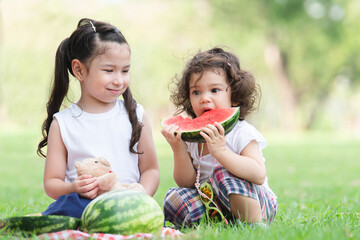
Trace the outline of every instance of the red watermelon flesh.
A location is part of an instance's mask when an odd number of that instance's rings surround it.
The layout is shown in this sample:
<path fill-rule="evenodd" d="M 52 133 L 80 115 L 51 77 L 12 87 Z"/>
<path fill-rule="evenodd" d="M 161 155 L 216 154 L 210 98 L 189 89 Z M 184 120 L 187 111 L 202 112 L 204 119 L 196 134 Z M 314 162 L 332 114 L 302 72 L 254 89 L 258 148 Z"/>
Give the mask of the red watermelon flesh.
<path fill-rule="evenodd" d="M 213 109 L 204 113 L 200 116 L 193 119 L 185 118 L 182 116 L 176 116 L 168 118 L 162 120 L 162 126 L 167 125 L 174 125 L 178 126 L 180 131 L 182 131 L 182 136 L 183 140 L 188 141 L 202 141 L 204 140 L 199 133 L 201 128 L 202 128 L 209 124 L 213 124 L 216 122 L 220 123 L 224 128 L 226 133 L 230 132 L 235 125 L 238 120 L 240 112 L 240 107 L 233 107 L 231 108 Z"/>
<path fill-rule="evenodd" d="M 204 127 L 209 124 L 213 124 L 216 122 L 220 123 L 226 120 L 230 117 L 236 112 L 237 108 L 226 108 L 222 109 L 215 109 L 208 111 L 204 113 L 200 116 L 194 119 L 185 118 L 182 116 L 177 116 L 170 118 L 167 119 L 164 123 L 167 125 L 171 125 L 173 124 L 179 126 L 181 131 L 192 131 L 200 129 Z"/>

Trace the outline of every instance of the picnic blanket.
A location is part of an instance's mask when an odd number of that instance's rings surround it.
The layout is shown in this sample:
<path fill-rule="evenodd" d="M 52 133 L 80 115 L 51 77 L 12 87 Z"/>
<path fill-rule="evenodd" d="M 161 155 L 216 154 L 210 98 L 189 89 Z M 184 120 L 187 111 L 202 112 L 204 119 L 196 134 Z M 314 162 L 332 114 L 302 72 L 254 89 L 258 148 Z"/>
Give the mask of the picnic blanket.
<path fill-rule="evenodd" d="M 94 233 L 90 234 L 77 230 L 66 230 L 58 232 L 42 234 L 37 236 L 40 239 L 58 240 L 67 239 L 71 239 L 84 240 L 88 239 L 109 240 L 117 240 L 138 239 L 151 239 L 155 237 L 153 234 L 147 233 L 140 233 L 132 235 L 118 235 L 102 233 Z M 161 233 L 160 237 L 163 238 L 169 239 L 173 238 L 177 238 L 183 235 L 179 230 L 171 229 L 173 228 L 164 227 Z"/>

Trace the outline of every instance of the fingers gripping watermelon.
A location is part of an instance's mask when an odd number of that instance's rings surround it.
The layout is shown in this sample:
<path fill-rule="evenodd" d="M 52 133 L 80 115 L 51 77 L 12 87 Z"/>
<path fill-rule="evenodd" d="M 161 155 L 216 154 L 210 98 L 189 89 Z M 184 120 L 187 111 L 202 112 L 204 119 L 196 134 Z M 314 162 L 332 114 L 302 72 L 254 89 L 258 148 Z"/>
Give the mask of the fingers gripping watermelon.
<path fill-rule="evenodd" d="M 156 233 L 161 231 L 164 223 L 164 216 L 161 208 L 153 198 L 142 192 L 131 190 L 120 190 L 106 193 L 98 197 L 87 206 L 82 214 L 80 230 L 90 233 L 106 233 L 126 235 L 130 235 L 138 233 Z"/>
<path fill-rule="evenodd" d="M 225 135 L 231 131 L 234 127 L 239 119 L 240 113 L 240 107 L 231 107 L 233 108 L 214 109 L 210 111 L 205 112 L 200 116 L 193 119 L 185 118 L 181 116 L 176 116 L 168 118 L 163 119 L 161 123 L 162 126 L 170 125 L 174 125 L 178 126 L 180 131 L 182 132 L 181 136 L 184 141 L 193 142 L 205 142 L 204 138 L 200 134 L 200 130 L 204 127 L 209 124 L 213 124 L 216 122 L 220 123 L 224 127 Z"/>

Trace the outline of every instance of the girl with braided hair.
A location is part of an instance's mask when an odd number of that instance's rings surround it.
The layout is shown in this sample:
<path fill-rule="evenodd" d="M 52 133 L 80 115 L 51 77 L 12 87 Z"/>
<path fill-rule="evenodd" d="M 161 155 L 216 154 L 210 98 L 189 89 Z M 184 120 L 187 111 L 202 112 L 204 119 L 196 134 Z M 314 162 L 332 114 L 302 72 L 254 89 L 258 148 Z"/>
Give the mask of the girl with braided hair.
<path fill-rule="evenodd" d="M 103 157 L 110 163 L 113 170 L 118 175 L 120 183 L 140 183 L 143 187 L 143 191 L 152 196 L 156 193 L 159 182 L 159 168 L 149 120 L 142 106 L 135 101 L 129 88 L 130 74 L 130 59 L 131 53 L 129 45 L 120 31 L 111 24 L 86 18 L 80 20 L 74 32 L 69 37 L 62 41 L 56 52 L 54 79 L 50 98 L 47 104 L 47 116 L 42 126 L 43 137 L 38 146 L 38 154 L 46 158 L 44 174 L 44 188 L 47 194 L 55 200 L 42 215 L 63 215 L 81 217 L 82 212 L 88 203 L 97 196 L 98 187 L 96 178 L 88 175 L 78 177 L 76 172 L 75 163 L 87 158 Z M 65 109 L 60 109 L 69 89 L 69 73 L 79 82 L 81 89 L 80 99 Z M 46 155 L 43 149 L 47 146 Z"/>

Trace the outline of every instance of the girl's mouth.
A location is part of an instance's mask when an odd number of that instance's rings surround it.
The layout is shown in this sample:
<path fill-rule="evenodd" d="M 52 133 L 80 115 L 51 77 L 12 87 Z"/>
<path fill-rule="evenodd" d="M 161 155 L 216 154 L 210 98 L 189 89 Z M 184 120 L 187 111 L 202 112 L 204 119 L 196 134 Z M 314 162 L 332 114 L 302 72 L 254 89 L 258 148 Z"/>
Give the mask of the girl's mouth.
<path fill-rule="evenodd" d="M 112 89 L 108 89 L 111 93 L 115 94 L 119 94 L 121 90 Z"/>
<path fill-rule="evenodd" d="M 203 110 L 203 114 L 206 112 L 213 110 L 210 108 L 206 108 L 204 109 Z"/>

